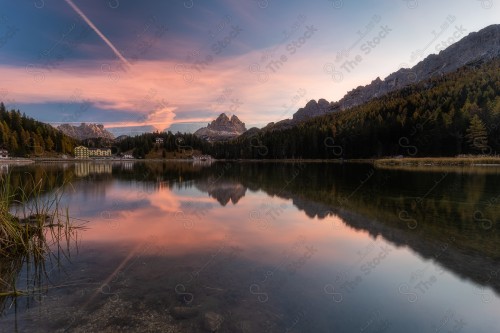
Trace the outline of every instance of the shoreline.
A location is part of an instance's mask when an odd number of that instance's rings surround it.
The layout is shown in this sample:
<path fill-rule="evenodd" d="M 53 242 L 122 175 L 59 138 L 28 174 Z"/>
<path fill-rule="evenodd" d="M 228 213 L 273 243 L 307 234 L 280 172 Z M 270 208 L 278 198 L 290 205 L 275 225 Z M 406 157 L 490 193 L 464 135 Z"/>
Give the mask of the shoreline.
<path fill-rule="evenodd" d="M 394 167 L 421 167 L 452 166 L 466 166 L 470 167 L 485 166 L 500 166 L 500 157 L 470 156 L 465 156 L 463 157 L 427 157 L 383 158 L 374 160 L 374 166 L 387 168 Z"/>
<path fill-rule="evenodd" d="M 31 164 L 35 162 L 34 160 L 26 158 L 3 158 L 1 159 L 0 160 L 0 164 L 5 165 L 18 165 Z"/>
<path fill-rule="evenodd" d="M 199 164 L 208 164 L 220 162 L 245 163 L 328 163 L 341 164 L 345 163 L 352 164 L 356 163 L 361 164 L 371 164 L 375 167 L 381 168 L 408 167 L 419 167 L 423 168 L 445 166 L 494 167 L 500 167 L 500 157 L 470 156 L 463 157 L 413 157 L 391 158 L 380 158 L 376 159 L 372 158 L 362 159 L 325 159 L 215 159 L 207 161 L 201 161 L 189 159 L 128 159 L 116 158 L 88 159 L 60 158 L 56 157 L 38 158 L 16 158 L 0 159 L 0 164 L 15 165 L 50 162 L 59 163 L 90 163 L 125 162 L 164 162 L 168 163 L 187 162 Z"/>

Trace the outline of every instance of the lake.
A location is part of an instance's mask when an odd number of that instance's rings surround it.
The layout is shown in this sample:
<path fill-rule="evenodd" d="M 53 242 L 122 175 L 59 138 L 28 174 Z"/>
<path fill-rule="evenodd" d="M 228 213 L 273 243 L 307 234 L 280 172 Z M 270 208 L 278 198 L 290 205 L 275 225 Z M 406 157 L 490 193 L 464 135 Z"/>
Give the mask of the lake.
<path fill-rule="evenodd" d="M 464 167 L 376 169 L 367 164 L 240 162 L 193 163 L 131 162 L 38 163 L 21 167 L 10 167 L 12 182 L 20 185 L 28 173 L 43 181 L 48 196 L 54 188 L 63 186 L 65 191 L 61 204 L 67 206 L 72 222 L 86 227 L 67 243 L 69 249 L 55 261 L 56 253 L 40 269 L 25 261 L 15 264 L 1 261 L 0 276 L 16 275 L 18 289 L 31 291 L 28 296 L 0 299 L 0 332 L 115 332 L 119 331 L 162 332 L 495 332 L 500 325 L 500 167 Z"/>

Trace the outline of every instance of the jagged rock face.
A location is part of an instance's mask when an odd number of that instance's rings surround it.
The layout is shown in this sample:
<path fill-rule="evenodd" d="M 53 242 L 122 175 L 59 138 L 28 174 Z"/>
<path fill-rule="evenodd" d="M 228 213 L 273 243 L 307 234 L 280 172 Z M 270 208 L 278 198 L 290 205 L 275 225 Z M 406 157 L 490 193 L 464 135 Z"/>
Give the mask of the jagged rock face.
<path fill-rule="evenodd" d="M 403 68 L 391 74 L 382 81 L 379 77 L 368 85 L 358 87 L 348 93 L 338 102 L 336 109 L 347 109 L 364 103 L 374 98 L 382 96 L 388 93 L 402 88 L 408 85 L 428 79 L 434 76 L 440 76 L 451 72 L 465 65 L 486 61 L 500 56 L 500 24 L 489 26 L 477 32 L 471 33 L 456 43 L 443 50 L 438 54 L 431 54 L 412 68 Z"/>
<path fill-rule="evenodd" d="M 304 108 L 300 108 L 297 112 L 293 114 L 293 121 L 303 121 L 308 119 L 314 117 L 326 114 L 326 113 L 330 112 L 330 103 L 324 99 L 321 99 L 317 102 L 314 100 L 309 101 Z"/>
<path fill-rule="evenodd" d="M 246 128 L 244 123 L 240 121 L 238 117 L 235 115 L 234 114 L 231 118 L 230 122 L 231 122 L 236 132 L 242 133 L 246 131 Z"/>
<path fill-rule="evenodd" d="M 214 131 L 237 132 L 243 133 L 246 129 L 245 124 L 240 121 L 237 116 L 233 115 L 230 120 L 225 113 L 222 113 L 217 119 L 208 124 L 207 128 Z"/>
<path fill-rule="evenodd" d="M 202 128 L 196 131 L 194 134 L 199 137 L 211 141 L 216 141 L 227 140 L 238 136 L 247 130 L 246 129 L 245 124 L 239 120 L 237 116 L 234 115 L 229 119 L 225 113 L 222 113 L 218 118 L 207 125 L 207 127 Z"/>
<path fill-rule="evenodd" d="M 81 140 L 93 138 L 101 138 L 114 139 L 113 134 L 106 130 L 102 124 L 91 124 L 81 123 L 81 126 L 75 126 L 68 124 L 63 124 L 57 127 L 60 131 L 67 135 L 76 139 Z"/>

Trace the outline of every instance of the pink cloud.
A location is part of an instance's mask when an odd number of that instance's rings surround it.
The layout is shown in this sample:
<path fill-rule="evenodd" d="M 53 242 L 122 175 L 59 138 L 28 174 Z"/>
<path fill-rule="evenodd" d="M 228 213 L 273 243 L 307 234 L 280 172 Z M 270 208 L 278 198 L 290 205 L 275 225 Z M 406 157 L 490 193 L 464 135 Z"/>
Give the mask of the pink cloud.
<path fill-rule="evenodd" d="M 250 65 L 257 63 L 261 60 L 262 51 L 253 51 L 242 55 L 233 57 L 218 57 L 208 64 L 183 68 L 184 72 L 178 68 L 181 63 L 174 60 L 140 61 L 136 63 L 126 72 L 117 70 L 113 63 L 102 61 L 64 63 L 65 68 L 48 71 L 40 69 L 28 71 L 25 67 L 0 66 L 0 75 L 8 80 L 3 82 L 9 87 L 10 95 L 18 103 L 34 104 L 38 103 L 70 101 L 70 97 L 75 90 L 81 91 L 82 99 L 86 99 L 96 107 L 106 111 L 120 112 L 133 115 L 137 118 L 127 122 L 112 122 L 108 126 L 115 127 L 151 125 L 160 129 L 168 127 L 173 123 L 198 122 L 207 122 L 213 119 L 220 113 L 237 114 L 240 119 L 247 123 L 265 123 L 289 117 L 310 99 L 325 98 L 331 100 L 338 98 L 361 78 L 353 75 L 338 83 L 333 82 L 329 76 L 323 72 L 323 64 L 326 60 L 320 55 L 311 52 L 289 56 L 289 60 L 273 73 L 268 70 L 268 82 L 260 82 L 257 73 L 251 71 Z M 175 117 L 187 110 L 192 114 L 196 111 L 211 111 L 208 117 Z M 298 101 L 292 102 L 299 88 L 308 92 Z M 281 46 L 274 57 L 278 57 L 286 50 Z M 221 103 L 221 99 L 228 90 L 233 92 Z M 261 70 L 265 69 L 267 62 L 259 63 Z"/>

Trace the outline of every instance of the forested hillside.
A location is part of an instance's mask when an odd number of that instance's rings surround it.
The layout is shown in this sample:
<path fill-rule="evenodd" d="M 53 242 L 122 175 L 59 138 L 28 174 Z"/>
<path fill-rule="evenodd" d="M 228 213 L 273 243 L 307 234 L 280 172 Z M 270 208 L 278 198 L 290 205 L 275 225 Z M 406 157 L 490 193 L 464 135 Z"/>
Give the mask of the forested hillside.
<path fill-rule="evenodd" d="M 49 125 L 38 121 L 26 116 L 15 110 L 8 111 L 3 103 L 0 103 L 0 148 L 7 149 L 11 156 L 24 157 L 32 157 L 58 153 L 71 154 L 77 142 Z"/>
<path fill-rule="evenodd" d="M 250 135 L 243 135 L 233 141 L 213 144 L 204 148 L 204 152 L 209 153 L 218 158 L 365 158 L 399 155 L 408 156 L 453 156 L 461 154 L 475 154 L 490 155 L 500 153 L 500 60 L 496 59 L 487 63 L 469 65 L 447 75 L 437 75 L 433 78 L 403 89 L 348 110 L 336 112 L 309 120 L 290 129 L 278 131 L 258 131 Z"/>

